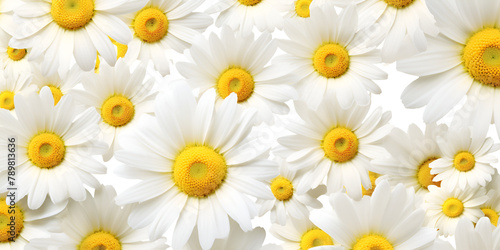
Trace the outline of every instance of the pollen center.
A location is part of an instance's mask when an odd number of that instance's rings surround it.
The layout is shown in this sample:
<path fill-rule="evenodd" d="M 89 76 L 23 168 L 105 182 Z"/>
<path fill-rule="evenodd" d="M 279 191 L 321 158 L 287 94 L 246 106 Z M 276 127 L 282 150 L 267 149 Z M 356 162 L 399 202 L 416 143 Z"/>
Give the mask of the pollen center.
<path fill-rule="evenodd" d="M 492 28 L 486 28 L 474 34 L 467 42 L 463 51 L 462 59 L 466 69 L 471 76 L 477 81 L 483 84 L 495 87 L 500 87 L 500 29 Z"/>
<path fill-rule="evenodd" d="M 464 207 L 463 203 L 459 200 L 455 198 L 448 198 L 443 204 L 442 209 L 444 214 L 449 217 L 454 218 L 460 216 L 464 211 Z"/>
<path fill-rule="evenodd" d="M 251 74 L 245 70 L 240 68 L 230 68 L 223 72 L 217 80 L 217 89 L 219 93 L 222 98 L 226 98 L 230 93 L 236 93 L 238 98 L 238 102 L 242 102 L 248 99 L 252 95 L 254 88 L 254 82 L 253 78 Z"/>
<path fill-rule="evenodd" d="M 62 91 L 59 88 L 52 85 L 48 85 L 48 86 L 50 89 L 52 93 L 54 101 L 54 105 L 55 105 L 59 102 L 63 95 Z"/>
<path fill-rule="evenodd" d="M 8 110 L 12 110 L 15 108 L 14 103 L 14 93 L 10 91 L 4 91 L 0 93 L 0 108 L 6 109 Z"/>
<path fill-rule="evenodd" d="M 301 237 L 300 246 L 301 246 L 301 250 L 305 250 L 318 246 L 328 245 L 332 245 L 334 244 L 332 238 L 326 233 L 320 229 L 313 229 L 308 231 Z"/>
<path fill-rule="evenodd" d="M 117 127 L 123 126 L 129 123 L 133 119 L 135 112 L 135 108 L 130 100 L 120 95 L 116 95 L 107 99 L 103 104 L 101 110 L 101 116 L 106 123 L 112 126 Z"/>
<path fill-rule="evenodd" d="M 441 181 L 435 182 L 434 183 L 433 178 L 437 175 L 431 175 L 430 170 L 431 172 L 431 167 L 430 169 L 429 164 L 436 160 L 438 158 L 430 158 L 420 165 L 417 174 L 418 183 L 424 188 L 427 189 L 429 185 L 435 185 L 439 187 L 440 187 Z"/>
<path fill-rule="evenodd" d="M 201 197 L 205 197 L 213 193 L 222 184 L 227 172 L 227 166 L 224 157 L 211 148 L 206 146 L 188 146 L 176 157 L 173 168 L 173 177 L 175 183 L 179 189 L 190 196 Z"/>
<path fill-rule="evenodd" d="M 362 238 L 358 239 L 354 246 L 351 248 L 354 250 L 390 250 L 394 249 L 391 243 L 384 237 L 377 235 L 372 234 L 364 236 Z"/>
<path fill-rule="evenodd" d="M 413 0 L 384 0 L 387 4 L 393 7 L 398 8 L 404 8 L 410 5 L 415 1 Z"/>
<path fill-rule="evenodd" d="M 346 49 L 338 44 L 333 44 L 329 43 L 321 46 L 314 52 L 313 61 L 313 65 L 315 70 L 321 75 L 328 78 L 336 78 L 341 76 L 346 73 L 349 67 L 350 63 L 350 58 L 348 53 Z"/>
<path fill-rule="evenodd" d="M 310 17 L 310 5 L 313 0 L 297 0 L 295 3 L 295 10 L 298 16 L 305 18 Z"/>
<path fill-rule="evenodd" d="M 376 186 L 376 184 L 375 183 L 377 178 L 381 176 L 380 174 L 369 171 L 369 176 L 371 184 L 371 188 L 367 190 L 362 185 L 362 194 L 365 195 L 371 196 L 373 193 Z"/>
<path fill-rule="evenodd" d="M 93 233 L 85 238 L 83 240 L 77 249 L 82 250 L 118 250 L 122 249 L 120 241 L 114 236 L 111 234 L 103 231 L 100 231 Z"/>
<path fill-rule="evenodd" d="M 54 21 L 61 27 L 65 29 L 72 30 L 80 29 L 85 26 L 91 21 L 94 14 L 94 0 L 52 0 L 51 9 L 51 14 Z"/>
<path fill-rule="evenodd" d="M 264 0 L 239 0 L 237 1 L 243 5 L 249 6 L 253 6 L 258 4 Z"/>
<path fill-rule="evenodd" d="M 293 195 L 294 190 L 293 189 L 293 184 L 286 178 L 282 176 L 277 176 L 279 177 L 274 178 L 271 183 L 271 190 L 275 197 L 277 199 L 281 201 L 285 201 L 290 199 Z"/>
<path fill-rule="evenodd" d="M 16 205 L 10 206 L 6 204 L 6 199 L 1 197 L 0 202 L 0 243 L 6 243 L 12 240 L 15 240 L 19 235 L 24 226 L 24 215 L 20 208 Z"/>
<path fill-rule="evenodd" d="M 167 34 L 169 26 L 169 22 L 166 15 L 160 10 L 156 8 L 152 7 L 148 7 L 138 12 L 138 13 L 133 21 L 132 25 L 134 29 L 136 36 L 144 42 L 153 43 L 158 41 L 164 38 Z"/>
<path fill-rule="evenodd" d="M 326 156 L 330 159 L 337 162 L 345 162 L 350 160 L 355 157 L 358 151 L 358 147 L 359 143 L 357 138 L 355 134 L 351 131 L 345 128 L 341 127 L 337 127 L 328 132 L 324 138 L 322 142 L 322 147 L 324 151 Z"/>
<path fill-rule="evenodd" d="M 25 49 L 17 49 L 9 47 L 8 46 L 7 53 L 9 58 L 14 61 L 18 61 L 23 59 L 26 55 L 27 54 L 27 50 Z"/>
<path fill-rule="evenodd" d="M 489 208 L 483 208 L 481 209 L 485 216 L 489 218 L 491 223 L 496 227 L 498 222 L 499 216 L 493 209 Z"/>
<path fill-rule="evenodd" d="M 65 155 L 65 146 L 63 140 L 59 136 L 52 133 L 41 133 L 32 138 L 28 146 L 28 155 L 33 164 L 41 168 L 45 168 L 49 169 L 53 167 L 57 166 L 62 162 Z"/>
<path fill-rule="evenodd" d="M 456 154 L 454 158 L 454 167 L 458 170 L 464 172 L 465 172 L 469 171 L 473 169 L 475 165 L 475 158 L 471 153 L 467 152 L 461 152 L 457 154 Z"/>

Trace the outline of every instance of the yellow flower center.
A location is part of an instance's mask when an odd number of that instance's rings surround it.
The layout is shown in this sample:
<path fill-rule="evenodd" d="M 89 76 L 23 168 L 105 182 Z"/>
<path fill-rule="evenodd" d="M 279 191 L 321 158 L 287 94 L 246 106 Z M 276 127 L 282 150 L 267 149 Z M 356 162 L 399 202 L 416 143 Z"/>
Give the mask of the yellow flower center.
<path fill-rule="evenodd" d="M 238 102 L 242 102 L 248 99 L 252 95 L 254 88 L 254 81 L 252 75 L 247 71 L 243 69 L 234 67 L 236 68 L 230 68 L 223 72 L 217 80 L 217 89 L 219 93 L 222 98 L 226 98 L 230 93 L 236 93 L 238 98 Z"/>
<path fill-rule="evenodd" d="M 85 238 L 83 240 L 77 249 L 82 250 L 118 250 L 122 249 L 120 241 L 114 236 L 111 234 L 103 231 L 100 231 L 93 233 Z"/>
<path fill-rule="evenodd" d="M 243 5 L 249 6 L 253 6 L 258 4 L 264 0 L 239 0 L 237 1 Z"/>
<path fill-rule="evenodd" d="M 404 8 L 410 5 L 415 1 L 413 0 L 384 0 L 387 4 L 393 7 L 398 8 Z"/>
<path fill-rule="evenodd" d="M 14 103 L 14 93 L 10 91 L 4 91 L 0 93 L 0 108 L 6 109 L 8 110 L 12 110 L 15 108 Z"/>
<path fill-rule="evenodd" d="M 496 227 L 498 222 L 499 216 L 493 209 L 489 208 L 483 208 L 481 209 L 485 216 L 489 218 L 491 223 Z"/>
<path fill-rule="evenodd" d="M 173 175 L 174 181 L 179 189 L 190 196 L 201 197 L 205 197 L 213 193 L 222 184 L 227 172 L 227 165 L 224 157 L 213 149 L 206 146 L 188 146 L 176 157 L 173 168 Z"/>
<path fill-rule="evenodd" d="M 347 50 L 343 47 L 337 44 L 328 43 L 321 46 L 314 52 L 313 61 L 313 65 L 315 70 L 321 75 L 327 78 L 336 78 L 341 76 L 346 73 L 349 67 L 350 63 L 350 58 Z"/>
<path fill-rule="evenodd" d="M 52 85 L 47 85 L 51 91 L 51 92 L 53 96 L 54 101 L 54 105 L 57 105 L 58 101 L 59 102 L 63 95 L 62 91 L 59 88 Z"/>
<path fill-rule="evenodd" d="M 281 201 L 285 201 L 290 199 L 293 195 L 294 190 L 293 189 L 293 184 L 286 178 L 282 176 L 277 176 L 279 177 L 274 178 L 271 183 L 271 190 L 275 197 L 277 199 Z"/>
<path fill-rule="evenodd" d="M 61 27 L 70 30 L 74 30 L 79 29 L 85 26 L 91 21 L 94 14 L 94 0 L 52 0 L 51 9 L 51 13 L 53 20 Z"/>
<path fill-rule="evenodd" d="M 429 185 L 435 185 L 440 188 L 441 181 L 435 182 L 434 183 L 433 178 L 437 175 L 431 175 L 430 170 L 431 172 L 431 167 L 430 169 L 429 164 L 436 160 L 438 158 L 430 158 L 420 165 L 417 174 L 418 183 L 424 188 L 427 189 Z"/>
<path fill-rule="evenodd" d="M 65 155 L 65 146 L 63 141 L 60 136 L 48 132 L 44 132 L 46 133 L 41 133 L 32 138 L 28 145 L 28 155 L 33 164 L 41 168 L 45 168 L 49 169 L 53 167 L 57 166 L 62 162 Z"/>
<path fill-rule="evenodd" d="M 16 239 L 19 235 L 24 226 L 24 215 L 20 208 L 16 205 L 14 205 L 10 208 L 6 203 L 6 199 L 1 197 L 0 202 L 0 243 L 4 243 L 9 242 L 9 238 L 12 239 Z M 14 220 L 11 220 L 11 217 L 15 217 Z"/>
<path fill-rule="evenodd" d="M 169 22 L 165 13 L 158 9 L 153 7 L 148 7 L 139 11 L 132 23 L 136 36 L 144 42 L 153 43 L 158 41 L 165 37 L 168 31 Z"/>
<path fill-rule="evenodd" d="M 359 143 L 357 137 L 353 132 L 348 129 L 341 127 L 337 127 L 328 132 L 324 138 L 322 142 L 322 147 L 325 153 L 326 157 L 336 162 L 345 162 L 350 160 L 355 157 L 358 151 L 358 147 Z"/>
<path fill-rule="evenodd" d="M 111 42 L 117 47 L 117 59 L 122 58 L 125 56 L 128 50 L 128 46 L 117 42 L 113 39 L 110 37 Z M 96 72 L 94 73 L 99 73 L 99 68 L 100 64 L 99 53 L 97 52 L 96 62 L 94 71 Z"/>
<path fill-rule="evenodd" d="M 302 250 L 307 250 L 314 247 L 319 246 L 328 245 L 332 245 L 334 244 L 332 238 L 326 233 L 320 229 L 314 229 L 307 231 L 301 238 L 300 245 Z"/>
<path fill-rule="evenodd" d="M 371 183 L 371 188 L 367 190 L 362 186 L 362 194 L 365 195 L 371 196 L 374 191 L 376 184 L 375 183 L 377 178 L 381 176 L 382 175 L 372 172 L 369 171 L 369 176 Z"/>
<path fill-rule="evenodd" d="M 9 58 L 14 61 L 18 61 L 23 59 L 26 55 L 27 54 L 27 50 L 25 49 L 17 49 L 9 47 L 8 46 L 7 53 Z"/>
<path fill-rule="evenodd" d="M 475 80 L 483 84 L 495 87 L 500 86 L 500 29 L 490 28 L 486 28 L 474 34 L 467 42 L 463 51 L 462 59 L 466 69 Z"/>
<path fill-rule="evenodd" d="M 313 0 L 297 0 L 295 3 L 295 10 L 298 16 L 305 18 L 310 17 L 310 5 Z"/>
<path fill-rule="evenodd" d="M 115 95 L 108 98 L 103 104 L 101 110 L 101 116 L 103 119 L 103 121 L 112 126 L 117 127 L 123 126 L 129 123 L 133 119 L 135 112 L 135 108 L 130 100 L 120 95 Z"/>
<path fill-rule="evenodd" d="M 474 168 L 475 164 L 475 158 L 471 153 L 467 152 L 461 152 L 457 154 L 456 154 L 454 158 L 454 167 L 458 170 L 464 172 L 470 171 L 470 170 Z"/>
<path fill-rule="evenodd" d="M 455 198 L 448 198 L 443 204 L 442 209 L 444 214 L 449 217 L 454 218 L 460 216 L 464 211 L 464 207 L 463 203 L 459 200 Z"/>
<path fill-rule="evenodd" d="M 357 241 L 352 248 L 354 250 L 390 250 L 394 249 L 391 243 L 384 237 L 377 235 L 372 234 L 364 236 L 363 237 L 357 240 Z"/>

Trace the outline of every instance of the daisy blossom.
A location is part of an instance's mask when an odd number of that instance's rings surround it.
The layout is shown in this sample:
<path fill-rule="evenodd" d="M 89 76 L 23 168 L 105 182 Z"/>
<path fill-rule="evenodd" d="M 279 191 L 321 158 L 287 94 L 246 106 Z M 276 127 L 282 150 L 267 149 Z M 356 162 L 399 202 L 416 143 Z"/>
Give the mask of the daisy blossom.
<path fill-rule="evenodd" d="M 456 230 L 455 236 L 456 250 L 468 250 L 472 249 L 491 250 L 500 249 L 500 227 L 493 227 L 490 222 L 488 218 L 482 218 L 474 225 L 471 221 L 464 218 L 459 221 Z"/>
<path fill-rule="evenodd" d="M 28 60 L 28 55 L 31 49 L 30 48 L 24 49 L 17 49 L 9 47 L 9 42 L 12 36 L 0 30 L 0 68 L 14 75 L 25 73 L 23 74 L 29 74 L 31 69 L 31 64 Z"/>
<path fill-rule="evenodd" d="M 293 0 L 288 3 L 287 11 L 285 13 L 284 17 L 287 18 L 306 18 L 310 17 L 310 8 L 311 6 L 323 4 L 329 0 Z"/>
<path fill-rule="evenodd" d="M 199 40 L 190 50 L 193 62 L 189 63 L 178 62 L 177 68 L 181 74 L 188 79 L 188 83 L 194 88 L 199 89 L 201 93 L 213 88 L 217 90 L 219 103 L 232 93 L 237 93 L 238 103 L 246 107 L 253 107 L 258 109 L 258 120 L 273 124 L 274 120 L 273 113 L 280 114 L 287 114 L 290 108 L 284 103 L 296 96 L 295 90 L 289 85 L 292 80 L 291 75 L 286 75 L 277 68 L 271 66 L 265 67 L 276 51 L 277 47 L 270 33 L 264 33 L 255 40 L 253 33 L 245 35 L 236 34 L 226 26 L 222 28 L 220 39 L 213 32 L 207 40 Z"/>
<path fill-rule="evenodd" d="M 128 45 L 126 45 L 116 42 L 114 39 L 110 38 L 111 42 L 112 42 L 116 49 L 117 55 L 117 59 L 125 57 L 125 56 L 128 51 Z M 96 62 L 95 64 L 94 71 L 95 73 L 99 73 L 100 63 L 101 60 L 100 59 L 101 56 L 98 54 L 96 58 Z"/>
<path fill-rule="evenodd" d="M 271 225 L 269 232 L 284 243 L 281 244 L 283 250 L 306 250 L 310 249 L 314 247 L 326 245 L 334 245 L 339 244 L 332 237 L 316 226 L 310 221 L 308 217 L 299 219 L 296 219 L 289 217 L 285 225 L 281 225 L 275 224 Z"/>
<path fill-rule="evenodd" d="M 155 110 L 156 118 L 145 116 L 130 136 L 122 137 L 119 142 L 123 148 L 115 153 L 116 159 L 125 164 L 117 173 L 127 178 L 142 179 L 142 181 L 128 189 L 116 198 L 118 205 L 139 202 L 127 221 L 134 229 L 149 226 L 150 239 L 156 239 L 174 225 L 172 246 L 176 249 L 185 246 L 196 225 L 200 243 L 204 249 L 211 247 L 215 239 L 227 237 L 230 229 L 228 216 L 235 220 L 244 231 L 252 230 L 251 218 L 257 214 L 256 206 L 249 196 L 264 199 L 273 199 L 273 194 L 263 182 L 277 176 L 277 164 L 267 159 L 269 149 L 258 150 L 248 136 L 252 128 L 255 112 L 251 110 L 243 110 L 237 105 L 236 94 L 231 94 L 219 107 L 215 109 L 215 91 L 207 91 L 197 102 L 185 81 L 171 86 L 156 99 Z"/>
<path fill-rule="evenodd" d="M 499 217 L 500 215 L 500 194 L 497 190 L 492 189 L 488 190 L 487 195 L 489 198 L 486 202 L 481 208 L 482 212 L 483 212 L 485 217 L 488 217 L 491 222 L 494 226 L 497 226 Z"/>
<path fill-rule="evenodd" d="M 31 81 L 31 85 L 35 85 L 39 91 L 46 86 L 51 90 L 54 101 L 54 106 L 58 103 L 63 96 L 72 92 L 77 84 L 81 83 L 82 75 L 82 71 L 75 65 L 68 71 L 63 73 L 57 72 L 51 75 L 46 75 L 42 74 L 41 69 L 39 64 L 32 64 L 31 71 L 32 78 Z"/>
<path fill-rule="evenodd" d="M 14 112 L 15 106 L 14 97 L 20 94 L 24 93 L 28 93 L 34 89 L 28 86 L 31 79 L 30 74 L 18 74 L 14 75 L 7 72 L 0 75 L 0 109 L 5 109 Z"/>

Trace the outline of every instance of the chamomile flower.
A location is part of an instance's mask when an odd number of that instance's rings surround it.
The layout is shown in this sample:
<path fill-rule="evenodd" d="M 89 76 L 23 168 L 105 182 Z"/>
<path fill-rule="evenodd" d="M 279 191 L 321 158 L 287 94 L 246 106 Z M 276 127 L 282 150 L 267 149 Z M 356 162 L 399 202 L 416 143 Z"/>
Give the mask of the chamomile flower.
<path fill-rule="evenodd" d="M 112 66 L 116 61 L 116 51 L 109 37 L 122 44 L 128 44 L 132 39 L 132 34 L 126 25 L 118 16 L 136 11 L 144 7 L 146 0 L 133 1 L 121 0 L 111 2 L 104 0 L 38 0 L 25 2 L 20 7 L 15 9 L 15 14 L 19 17 L 21 25 L 10 42 L 11 47 L 19 49 L 32 48 L 29 58 L 33 59 L 43 57 L 42 72 L 46 74 L 52 74 L 62 66 L 63 73 L 74 58 L 82 70 L 87 71 L 94 69 L 97 52 Z"/>
<path fill-rule="evenodd" d="M 114 39 L 110 38 L 111 42 L 112 42 L 116 49 L 117 55 L 117 59 L 125 57 L 125 56 L 128 51 L 128 45 L 122 44 L 115 41 Z M 95 65 L 94 70 L 95 73 L 99 73 L 100 63 L 101 59 L 99 53 L 97 56 Z"/>
<path fill-rule="evenodd" d="M 483 212 L 485 217 L 488 217 L 490 221 L 494 226 L 498 226 L 498 221 L 500 214 L 500 194 L 497 190 L 492 189 L 488 190 L 487 195 L 489 198 L 486 202 L 481 208 L 482 212 Z"/>
<path fill-rule="evenodd" d="M 293 0 L 288 3 L 287 10 L 285 13 L 284 17 L 287 18 L 306 18 L 310 17 L 310 8 L 311 6 L 323 4 L 329 0 Z"/>
<path fill-rule="evenodd" d="M 130 65 L 120 58 L 113 68 L 105 63 L 101 64 L 99 74 L 94 74 L 83 79 L 84 90 L 75 90 L 76 98 L 82 103 L 88 106 L 95 108 L 102 118 L 99 123 L 103 136 L 104 142 L 108 144 L 109 148 L 107 152 L 104 156 L 105 161 L 109 160 L 119 145 L 118 140 L 120 134 L 135 128 L 138 120 L 143 114 L 152 114 L 154 110 L 153 104 L 156 92 L 151 91 L 155 83 L 153 78 L 146 76 L 146 70 L 145 65 L 141 65 L 131 71 Z"/>
<path fill-rule="evenodd" d="M 488 218 L 482 218 L 478 220 L 477 224 L 474 225 L 469 219 L 463 218 L 458 223 L 456 230 L 455 236 L 456 250 L 469 250 L 474 249 L 491 250 L 500 249 L 500 227 L 493 227 L 490 222 Z"/>
<path fill-rule="evenodd" d="M 305 171 L 303 179 L 296 189 L 300 194 L 317 186 L 328 176 L 326 183 L 329 192 L 339 192 L 345 187 L 348 194 L 355 199 L 360 199 L 362 195 L 362 188 L 371 189 L 371 183 L 367 169 L 371 160 L 384 157 L 388 153 L 377 143 L 391 131 L 392 126 L 387 124 L 391 117 L 390 112 L 382 113 L 381 108 L 377 109 L 367 117 L 370 106 L 362 106 L 354 105 L 347 109 L 341 108 L 336 100 L 332 98 L 323 100 L 317 111 L 310 110 L 304 103 L 296 102 L 295 107 L 298 114 L 303 122 L 288 124 L 288 129 L 295 134 L 278 138 L 278 142 L 285 148 L 276 152 L 286 159 L 293 171 L 301 169 Z"/>
<path fill-rule="evenodd" d="M 208 40 L 199 40 L 190 50 L 193 62 L 189 63 L 178 62 L 177 68 L 182 75 L 187 78 L 190 85 L 202 93 L 212 88 L 217 90 L 219 103 L 232 93 L 237 93 L 238 103 L 246 107 L 252 107 L 258 109 L 258 121 L 274 122 L 273 113 L 280 114 L 287 114 L 289 109 L 285 102 L 296 96 L 295 90 L 290 86 L 291 77 L 281 72 L 277 68 L 265 66 L 276 52 L 277 46 L 269 33 L 264 33 L 255 40 L 252 32 L 246 35 L 236 34 L 226 26 L 221 30 L 221 38 L 212 33 Z"/>
<path fill-rule="evenodd" d="M 63 96 L 73 91 L 77 84 L 81 83 L 82 74 L 81 70 L 76 65 L 72 67 L 69 71 L 65 72 L 57 72 L 51 75 L 46 75 L 42 74 L 41 69 L 39 64 L 32 64 L 31 71 L 32 78 L 31 81 L 31 85 L 35 85 L 39 91 L 46 86 L 51 90 L 54 101 L 54 106 L 58 103 Z"/>
<path fill-rule="evenodd" d="M 248 137 L 252 127 L 255 112 L 251 110 L 242 110 L 237 104 L 237 96 L 233 94 L 226 98 L 219 107 L 215 108 L 215 91 L 206 91 L 197 102 L 188 86 L 183 82 L 168 87 L 156 100 L 155 113 L 157 117 L 143 116 L 138 127 L 128 136 L 123 136 L 120 142 L 124 149 L 115 153 L 116 158 L 127 165 L 116 172 L 127 178 L 142 179 L 142 181 L 128 189 L 116 198 L 118 205 L 139 202 L 139 206 L 135 207 L 127 221 L 134 229 L 149 226 L 150 239 L 155 239 L 164 234 L 169 227 L 174 227 L 172 246 L 176 249 L 184 247 L 196 225 L 200 243 L 204 249 L 211 247 L 215 239 L 227 237 L 230 229 L 228 216 L 235 220 L 244 231 L 252 230 L 251 220 L 257 213 L 256 205 L 249 196 L 264 199 L 273 199 L 273 194 L 263 182 L 277 176 L 277 164 L 267 159 L 268 155 L 268 148 L 257 149 Z"/>
<path fill-rule="evenodd" d="M 397 185 L 392 192 L 389 183 L 385 181 L 377 186 L 372 196 L 365 196 L 361 201 L 354 201 L 345 194 L 332 194 L 330 201 L 333 208 L 317 210 L 313 210 L 310 217 L 311 221 L 324 231 L 330 235 L 344 247 L 348 249 L 423 249 L 433 246 L 436 235 L 436 231 L 431 228 L 423 227 L 425 213 L 423 209 L 416 209 L 414 203 L 413 194 L 407 192 L 402 184 Z"/>
<path fill-rule="evenodd" d="M 446 236 L 453 235 L 457 224 L 460 219 L 464 217 L 473 222 L 476 223 L 478 219 L 484 215 L 480 209 L 488 199 L 488 197 L 485 193 L 484 188 L 477 188 L 475 189 L 469 188 L 465 190 L 456 189 L 450 190 L 444 187 L 439 187 L 432 185 L 428 187 L 430 192 L 424 196 L 424 207 L 426 210 L 426 217 L 428 226 L 439 229 L 439 234 Z"/>
<path fill-rule="evenodd" d="M 28 195 L 27 202 L 30 209 L 38 209 L 49 196 L 53 203 L 60 203 L 70 198 L 80 201 L 86 199 L 85 186 L 95 187 L 100 183 L 92 174 L 106 173 L 106 167 L 90 156 L 101 153 L 104 148 L 101 143 L 94 140 L 99 132 L 98 120 L 99 116 L 95 110 L 90 108 L 77 115 L 71 96 L 64 96 L 56 106 L 49 87 L 44 87 L 39 94 L 33 92 L 25 96 L 19 95 L 15 97 L 17 119 L 7 111 L 0 109 L 0 120 L 2 120 L 0 134 L 5 137 L 12 136 L 17 137 L 17 163 L 16 172 L 18 188 L 16 198 L 20 199 Z M 0 176 L 7 176 L 7 168 L 3 167 L 0 171 Z M 1 153 L 0 162 L 6 162 L 7 154 Z M 3 139 L 0 143 L 0 147 L 7 149 L 6 145 L 2 145 Z M 6 188 L 6 182 L 0 188 Z"/>
<path fill-rule="evenodd" d="M 23 74 L 29 74 L 31 69 L 31 64 L 28 60 L 28 55 L 30 51 L 30 48 L 26 49 L 17 49 L 9 47 L 9 42 L 12 36 L 0 30 L 0 68 L 14 75 L 25 73 Z"/>
<path fill-rule="evenodd" d="M 170 73 L 170 57 L 167 53 L 171 50 L 181 53 L 190 46 L 196 37 L 203 32 L 213 21 L 209 15 L 193 11 L 203 3 L 203 0 L 149 0 L 144 8 L 125 15 L 124 17 L 127 23 L 134 34 L 134 39 L 128 44 L 129 50 L 125 57 L 128 60 L 138 59 L 143 61 L 152 60 L 155 68 L 164 76 Z"/>
<path fill-rule="evenodd" d="M 110 186 L 99 186 L 95 191 L 94 197 L 89 193 L 84 201 L 78 202 L 74 201 L 70 201 L 66 210 L 60 215 L 61 227 L 61 233 L 52 233 L 49 238 L 32 240 L 29 245 L 29 249 L 79 249 L 83 250 L 100 249 L 116 250 L 121 249 L 125 250 L 142 249 L 160 250 L 167 248 L 164 237 L 154 241 L 147 241 L 147 233 L 141 230 L 133 230 L 127 223 L 126 219 L 129 215 L 132 209 L 133 205 L 129 205 L 122 208 L 113 202 L 117 192 Z"/>
<path fill-rule="evenodd" d="M 14 112 L 15 108 L 14 97 L 18 95 L 18 94 L 27 93 L 34 89 L 28 86 L 31 79 L 30 74 L 17 74 L 15 75 L 7 72 L 0 75 L 0 109 L 5 109 Z"/>
<path fill-rule="evenodd" d="M 372 80 L 387 79 L 387 74 L 373 64 L 380 62 L 378 51 L 371 47 L 367 47 L 362 40 L 361 34 L 356 33 L 358 18 L 356 10 L 353 6 L 346 9 L 338 15 L 333 5 L 327 4 L 320 6 L 311 6 L 311 17 L 303 20 L 287 20 L 284 30 L 290 40 L 280 40 L 279 47 L 287 53 L 276 58 L 275 62 L 287 71 L 296 75 L 298 79 L 296 86 L 302 98 L 312 109 L 316 109 L 322 100 L 336 96 L 342 107 L 346 108 L 355 103 L 362 106 L 370 104 L 370 93 L 380 94 L 381 90 Z"/>
<path fill-rule="evenodd" d="M 339 244 L 333 238 L 321 229 L 314 225 L 309 219 L 310 218 L 294 219 L 289 217 L 287 220 L 286 225 L 281 225 L 275 224 L 271 225 L 270 230 L 269 230 L 272 235 L 283 242 L 281 245 L 284 250 L 307 250 L 314 247 L 321 246 L 326 246 Z"/>

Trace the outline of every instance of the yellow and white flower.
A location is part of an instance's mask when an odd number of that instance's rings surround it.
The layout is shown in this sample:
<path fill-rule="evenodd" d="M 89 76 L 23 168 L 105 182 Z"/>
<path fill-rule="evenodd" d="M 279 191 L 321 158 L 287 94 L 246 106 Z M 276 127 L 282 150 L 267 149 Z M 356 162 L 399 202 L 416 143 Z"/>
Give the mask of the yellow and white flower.
<path fill-rule="evenodd" d="M 10 111 L 14 114 L 15 110 L 15 106 L 14 97 L 18 95 L 28 93 L 35 90 L 33 89 L 35 88 L 29 87 L 29 85 L 31 78 L 30 74 L 16 74 L 16 75 L 6 72 L 0 75 L 0 109 L 5 109 Z"/>
<path fill-rule="evenodd" d="M 65 94 L 66 95 L 73 91 L 76 86 L 81 83 L 82 77 L 82 71 L 75 64 L 69 71 L 63 72 L 57 72 L 50 75 L 46 75 L 42 74 L 40 64 L 32 64 L 31 71 L 32 78 L 31 81 L 31 85 L 35 85 L 39 92 L 43 87 L 47 86 L 51 90 L 54 101 L 55 106 Z"/>
<path fill-rule="evenodd" d="M 329 0 L 293 0 L 288 3 L 287 11 L 285 13 L 284 17 L 287 18 L 306 18 L 310 17 L 310 7 L 313 6 L 323 4 Z"/>
<path fill-rule="evenodd" d="M 24 73 L 25 74 L 29 74 L 31 70 L 31 64 L 28 60 L 28 55 L 31 49 L 29 48 L 21 49 L 17 49 L 9 47 L 9 42 L 12 36 L 7 33 L 0 30 L 0 68 L 9 73 L 15 75 Z"/>
<path fill-rule="evenodd" d="M 483 212 L 485 217 L 488 217 L 490 221 L 494 226 L 498 226 L 498 221 L 500 214 L 500 194 L 497 190 L 491 189 L 486 194 L 489 198 L 486 202 L 481 208 L 482 212 Z"/>
<path fill-rule="evenodd" d="M 289 217 L 287 220 L 286 225 L 281 225 L 275 224 L 271 225 L 269 230 L 272 235 L 283 242 L 280 246 L 285 250 L 295 250 L 299 249 L 303 250 L 307 250 L 314 247 L 321 246 L 327 246 L 339 244 L 333 238 L 321 229 L 314 225 L 309 219 L 310 218 L 294 219 Z"/>
<path fill-rule="evenodd" d="M 500 227 L 493 227 L 490 222 L 488 218 L 480 218 L 477 224 L 473 224 L 469 219 L 463 218 L 458 223 L 456 230 L 455 236 L 456 250 L 463 250 L 478 249 L 491 250 L 500 249 Z"/>

